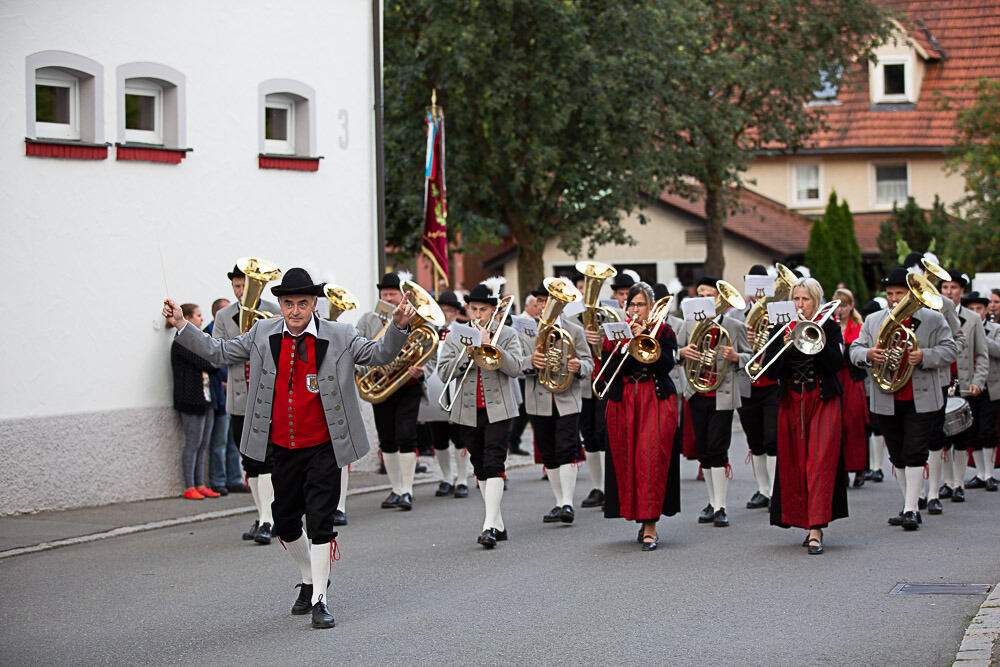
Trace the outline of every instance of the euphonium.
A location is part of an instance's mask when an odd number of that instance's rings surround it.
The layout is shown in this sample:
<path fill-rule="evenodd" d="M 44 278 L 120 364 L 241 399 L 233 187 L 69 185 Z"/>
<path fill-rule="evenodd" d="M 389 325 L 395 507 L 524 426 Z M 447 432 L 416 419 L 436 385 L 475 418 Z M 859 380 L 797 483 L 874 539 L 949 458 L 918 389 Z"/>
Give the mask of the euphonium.
<path fill-rule="evenodd" d="M 410 379 L 408 369 L 413 366 L 422 366 L 435 352 L 439 339 L 437 332 L 433 327 L 443 326 L 445 319 L 443 313 L 434 299 L 422 288 L 412 281 L 403 280 L 400 288 L 404 293 L 409 292 L 409 300 L 417 312 L 410 321 L 410 333 L 402 348 L 394 360 L 387 365 L 370 368 L 364 375 L 355 378 L 360 397 L 374 405 L 386 400 Z M 376 338 L 384 333 L 385 327 Z"/>
<path fill-rule="evenodd" d="M 752 348 L 755 353 L 759 351 L 766 345 L 770 326 L 767 310 L 767 303 L 787 300 L 792 285 L 796 279 L 795 274 L 784 265 L 776 262 L 775 267 L 779 275 L 775 280 L 773 296 L 758 298 L 752 306 L 746 317 L 745 324 Z M 751 376 L 760 372 L 760 363 L 756 361 L 747 367 L 747 371 Z"/>
<path fill-rule="evenodd" d="M 358 307 L 358 302 L 346 289 L 332 284 L 327 284 L 324 288 L 325 295 L 330 302 L 328 320 L 335 321 L 344 311 L 353 310 Z"/>
<path fill-rule="evenodd" d="M 540 316 L 540 325 L 538 329 L 537 348 L 545 357 L 546 362 L 544 368 L 538 370 L 537 377 L 538 381 L 553 393 L 561 393 L 569 387 L 573 379 L 568 370 L 568 360 L 575 355 L 575 346 L 569 333 L 556 325 L 556 321 L 566 304 L 582 299 L 583 295 L 566 278 L 545 278 L 543 284 L 549 295 L 544 309 Z"/>
<path fill-rule="evenodd" d="M 585 278 L 583 293 L 583 301 L 586 307 L 582 318 L 585 330 L 590 331 L 598 331 L 601 324 L 608 322 L 618 322 L 623 321 L 616 311 L 606 306 L 597 304 L 600 291 L 605 280 L 615 277 L 618 273 L 616 269 L 608 264 L 592 261 L 580 261 L 575 266 L 576 270 L 583 274 Z M 592 355 L 599 358 L 601 353 L 600 344 L 590 344 Z"/>
<path fill-rule="evenodd" d="M 713 392 L 720 386 L 728 368 L 728 361 L 718 355 L 718 348 L 731 345 L 731 339 L 727 330 L 716 321 L 728 308 L 744 309 L 746 301 L 733 286 L 726 281 L 720 280 L 715 283 L 718 294 L 715 300 L 716 317 L 697 323 L 689 338 L 689 343 L 695 347 L 699 354 L 699 361 L 685 360 L 685 374 L 692 387 L 699 393 Z"/>
<path fill-rule="evenodd" d="M 245 282 L 243 294 L 239 301 L 239 325 L 242 333 L 247 332 L 257 320 L 273 317 L 272 313 L 256 309 L 261 295 L 266 284 L 281 277 L 282 271 L 276 266 L 266 261 L 251 257 L 245 257 L 237 260 L 236 265 L 245 275 Z"/>
<path fill-rule="evenodd" d="M 922 307 L 938 310 L 942 307 L 943 301 L 941 296 L 930 280 L 917 273 L 909 273 L 907 277 L 908 293 L 890 312 L 880 327 L 874 346 L 884 350 L 885 362 L 873 362 L 870 371 L 873 381 L 886 393 L 895 393 L 904 387 L 912 376 L 913 368 L 907 361 L 908 353 L 918 349 L 917 338 L 913 331 L 901 323 Z"/>

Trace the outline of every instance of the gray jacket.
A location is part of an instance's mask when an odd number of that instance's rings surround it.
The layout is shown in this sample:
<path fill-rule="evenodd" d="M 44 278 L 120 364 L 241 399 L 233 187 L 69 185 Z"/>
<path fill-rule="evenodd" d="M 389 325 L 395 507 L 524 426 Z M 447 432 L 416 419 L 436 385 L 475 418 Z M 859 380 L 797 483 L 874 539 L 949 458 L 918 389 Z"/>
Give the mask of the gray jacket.
<path fill-rule="evenodd" d="M 915 332 L 919 349 L 923 351 L 923 361 L 913 369 L 912 382 L 915 409 L 920 414 L 939 410 L 944 404 L 941 379 L 938 369 L 948 366 L 957 359 L 958 347 L 942 314 L 926 308 L 921 308 L 912 316 L 910 328 Z M 871 364 L 866 360 L 867 350 L 874 347 L 880 327 L 890 312 L 887 308 L 868 316 L 863 325 L 859 337 L 849 348 L 850 362 L 859 367 L 868 368 Z M 894 415 L 894 394 L 885 392 L 871 381 L 869 400 L 871 412 L 883 415 Z"/>
<path fill-rule="evenodd" d="M 531 356 L 537 346 L 537 339 L 530 339 L 529 347 L 526 346 L 522 371 L 525 376 L 525 393 L 524 400 L 526 413 L 530 415 L 549 416 L 553 414 L 553 397 L 560 416 L 578 413 L 582 410 L 582 382 L 589 384 L 594 367 L 594 362 L 582 327 L 560 316 L 556 323 L 569 334 L 575 349 L 575 355 L 581 366 L 580 370 L 571 381 L 568 389 L 558 394 L 554 395 L 538 381 L 536 368 L 532 365 Z"/>
<path fill-rule="evenodd" d="M 975 383 L 981 389 L 986 386 L 990 363 L 986 340 L 984 325 L 980 315 L 963 306 L 958 309 L 958 317 L 964 337 L 964 344 L 959 344 L 959 349 L 957 363 L 959 389 L 963 391 L 968 390 L 970 383 Z"/>
<path fill-rule="evenodd" d="M 728 333 L 739 358 L 738 363 L 727 363 L 728 367 L 722 382 L 716 391 L 716 410 L 733 410 L 741 407 L 741 390 L 736 377 L 752 356 L 752 351 L 749 344 L 744 323 L 727 315 L 723 316 L 721 324 Z M 691 332 L 698 323 L 693 321 L 685 320 L 680 330 L 677 334 L 679 348 L 688 345 Z M 685 382 L 684 391 L 685 398 L 689 398 L 696 393 L 693 388 Z M 717 367 L 721 364 L 722 358 L 720 354 L 717 358 Z M 683 363 L 681 359 L 681 374 L 684 372 Z"/>
<path fill-rule="evenodd" d="M 371 341 L 359 336 L 351 324 L 317 319 L 316 357 L 319 391 L 338 467 L 343 467 L 365 455 L 370 448 L 359 405 L 359 399 L 354 378 L 354 368 L 357 363 L 381 365 L 389 362 L 397 355 L 408 334 L 391 324 L 380 341 Z M 275 389 L 274 385 L 283 329 L 283 319 L 276 318 L 257 322 L 248 333 L 226 341 L 211 338 L 193 326 L 185 326 L 176 338 L 179 343 L 217 365 L 250 363 L 250 384 L 247 404 L 253 408 L 252 416 L 245 420 L 241 442 L 241 452 L 260 462 L 266 457 Z"/>
<path fill-rule="evenodd" d="M 226 392 L 226 410 L 229 415 L 242 416 L 246 413 L 247 387 L 243 363 L 229 365 Z M 218 312 L 214 322 L 212 334 L 213 338 L 224 340 L 230 340 L 236 338 L 241 334 L 239 324 L 239 302 L 234 302 Z M 275 303 L 261 299 L 259 309 L 275 314 L 280 314 L 280 307 Z"/>
<path fill-rule="evenodd" d="M 956 310 L 957 308 L 954 302 L 943 296 L 943 304 L 940 312 L 945 319 L 957 344 L 960 350 L 965 343 L 965 334 L 963 330 Z M 939 369 L 939 373 L 942 386 L 946 386 L 951 382 L 950 368 L 946 366 Z"/>
<path fill-rule="evenodd" d="M 989 372 L 986 385 L 988 388 L 991 401 L 1000 401 L 1000 324 L 994 323 L 984 323 L 986 343 L 990 361 Z"/>
<path fill-rule="evenodd" d="M 497 345 L 503 353 L 504 358 L 499 371 L 482 370 L 481 375 L 487 412 L 490 423 L 511 419 L 519 414 L 518 405 L 512 393 L 509 378 L 519 377 L 524 358 L 524 353 L 516 332 L 511 327 L 503 326 Z M 473 367 L 469 371 L 464 383 L 457 389 L 459 395 L 454 398 L 449 421 L 461 425 L 475 427 L 477 423 L 477 368 Z M 472 361 L 465 353 L 465 346 L 460 343 L 457 336 L 447 336 L 442 345 L 437 371 L 442 380 L 446 380 L 456 363 L 455 377 L 460 380 L 466 368 Z"/>

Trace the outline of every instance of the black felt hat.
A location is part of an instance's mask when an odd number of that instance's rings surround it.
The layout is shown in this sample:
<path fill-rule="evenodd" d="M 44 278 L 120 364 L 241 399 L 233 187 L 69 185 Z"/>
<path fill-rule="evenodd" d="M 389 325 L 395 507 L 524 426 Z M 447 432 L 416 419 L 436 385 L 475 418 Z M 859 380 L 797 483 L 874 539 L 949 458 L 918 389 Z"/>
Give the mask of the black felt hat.
<path fill-rule="evenodd" d="M 748 270 L 748 275 L 759 275 L 764 276 L 768 275 L 766 268 L 760 264 L 755 264 Z"/>
<path fill-rule="evenodd" d="M 907 280 L 907 276 L 909 272 L 905 266 L 898 266 L 893 268 L 887 277 L 881 281 L 884 286 L 895 286 L 908 287 Z"/>
<path fill-rule="evenodd" d="M 544 282 L 540 282 L 538 286 L 534 289 L 529 292 L 532 296 L 539 297 L 548 297 L 549 293 L 545 287 Z"/>
<path fill-rule="evenodd" d="M 700 278 L 696 284 L 696 286 L 706 285 L 711 287 L 715 290 L 717 288 L 716 284 L 720 279 L 719 277 L 706 275 Z"/>
<path fill-rule="evenodd" d="M 907 268 L 917 266 L 922 266 L 921 261 L 925 255 L 920 252 L 910 252 L 906 257 L 902 265 Z"/>
<path fill-rule="evenodd" d="M 657 300 L 661 299 L 669 295 L 669 291 L 666 285 L 662 283 L 656 283 L 652 286 L 654 297 Z"/>
<path fill-rule="evenodd" d="M 860 311 L 862 315 L 866 317 L 870 315 L 883 309 L 883 306 L 877 301 L 873 299 L 868 301 Z"/>
<path fill-rule="evenodd" d="M 466 299 L 467 303 L 477 302 L 495 306 L 498 304 L 498 298 L 494 296 L 492 291 L 487 285 L 480 283 L 471 289 Z"/>
<path fill-rule="evenodd" d="M 959 269 L 952 268 L 948 270 L 949 276 L 949 282 L 955 282 L 959 284 L 964 289 L 968 284 L 967 279 Z"/>
<path fill-rule="evenodd" d="M 621 289 L 631 288 L 635 284 L 635 280 L 629 275 L 623 272 L 619 272 L 617 276 L 614 279 L 611 285 L 611 289 L 614 291 Z"/>
<path fill-rule="evenodd" d="M 464 313 L 464 306 L 458 298 L 454 291 L 447 290 L 441 292 L 437 301 L 440 306 L 450 306 Z"/>
<path fill-rule="evenodd" d="M 245 277 L 245 273 L 240 269 L 238 265 L 234 265 L 233 270 L 227 273 L 228 280 L 232 280 L 237 277 Z"/>
<path fill-rule="evenodd" d="M 383 277 L 381 282 L 376 284 L 379 290 L 384 289 L 394 289 L 401 290 L 401 283 L 399 275 L 394 272 L 388 272 Z"/>
<path fill-rule="evenodd" d="M 325 283 L 313 284 L 312 279 L 305 269 L 294 267 L 285 272 L 283 276 L 280 284 L 271 288 L 272 294 L 277 297 L 289 295 L 300 295 L 323 296 L 324 292 L 323 288 Z"/>
<path fill-rule="evenodd" d="M 962 298 L 962 304 L 966 306 L 971 303 L 978 303 L 985 307 L 989 307 L 990 300 L 988 296 L 983 296 L 977 291 L 973 291 Z"/>

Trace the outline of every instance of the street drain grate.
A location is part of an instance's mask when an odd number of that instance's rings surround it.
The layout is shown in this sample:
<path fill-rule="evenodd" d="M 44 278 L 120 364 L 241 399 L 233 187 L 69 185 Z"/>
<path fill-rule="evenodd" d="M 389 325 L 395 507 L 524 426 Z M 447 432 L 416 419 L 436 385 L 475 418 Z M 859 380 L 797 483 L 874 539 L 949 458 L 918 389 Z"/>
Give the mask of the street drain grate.
<path fill-rule="evenodd" d="M 940 595 L 985 595 L 989 593 L 991 584 L 932 584 L 910 583 L 898 584 L 890 591 L 890 595 L 927 595 L 931 594 Z"/>

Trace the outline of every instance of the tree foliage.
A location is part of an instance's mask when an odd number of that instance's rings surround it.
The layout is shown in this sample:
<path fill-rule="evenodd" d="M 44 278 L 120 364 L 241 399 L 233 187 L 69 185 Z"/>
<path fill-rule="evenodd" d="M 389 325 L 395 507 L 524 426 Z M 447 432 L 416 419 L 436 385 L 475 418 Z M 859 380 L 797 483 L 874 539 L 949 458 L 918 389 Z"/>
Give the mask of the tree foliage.
<path fill-rule="evenodd" d="M 846 200 L 838 204 L 838 195 L 832 192 L 823 216 L 814 220 L 811 227 L 809 243 L 805 259 L 812 277 L 816 278 L 823 286 L 825 295 L 830 298 L 839 283 L 843 283 L 854 295 L 856 304 L 867 301 L 868 291 L 863 277 L 861 251 L 856 238 L 853 216 Z"/>
<path fill-rule="evenodd" d="M 885 264 L 884 268 L 885 272 L 900 263 L 911 250 L 921 252 L 936 252 L 937 238 L 941 236 L 950 222 L 943 204 L 936 194 L 932 209 L 928 211 L 920 207 L 912 196 L 908 197 L 905 205 L 901 208 L 894 204 L 892 212 L 881 222 L 877 242 L 882 257 Z"/>

